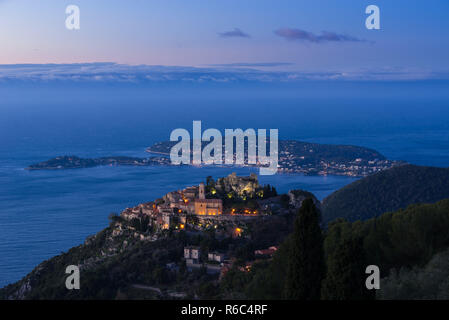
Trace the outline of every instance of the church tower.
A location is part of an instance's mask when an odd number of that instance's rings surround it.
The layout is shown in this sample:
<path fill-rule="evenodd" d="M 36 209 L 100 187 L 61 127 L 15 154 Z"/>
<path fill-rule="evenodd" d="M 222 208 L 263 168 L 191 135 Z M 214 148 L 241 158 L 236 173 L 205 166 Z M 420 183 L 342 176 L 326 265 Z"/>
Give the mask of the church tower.
<path fill-rule="evenodd" d="M 200 182 L 198 190 L 198 198 L 194 201 L 195 214 L 198 215 L 215 216 L 223 214 L 223 205 L 221 199 L 206 199 L 205 190 L 205 184 Z"/>
<path fill-rule="evenodd" d="M 199 199 L 206 199 L 205 194 L 205 187 L 204 183 L 201 182 L 199 186 Z"/>

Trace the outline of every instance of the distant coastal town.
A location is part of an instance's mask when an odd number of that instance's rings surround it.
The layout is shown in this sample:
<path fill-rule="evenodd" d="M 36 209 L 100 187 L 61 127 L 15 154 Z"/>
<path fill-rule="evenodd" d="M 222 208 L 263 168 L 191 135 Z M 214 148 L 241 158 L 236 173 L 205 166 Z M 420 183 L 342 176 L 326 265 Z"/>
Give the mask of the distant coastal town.
<path fill-rule="evenodd" d="M 389 160 L 386 157 L 375 150 L 363 147 L 347 145 L 337 145 L 310 143 L 292 140 L 279 140 L 279 156 L 278 173 L 300 173 L 306 175 L 340 175 L 358 177 L 364 177 L 383 170 L 388 169 L 394 166 L 403 164 L 406 162 Z M 171 142 L 167 141 L 157 143 L 146 149 L 147 152 L 154 154 L 169 156 L 171 148 L 177 142 Z M 247 150 L 245 150 L 245 159 L 247 159 Z M 246 160 L 244 166 L 254 166 L 248 165 Z"/>
<path fill-rule="evenodd" d="M 399 165 L 406 162 L 389 160 L 384 156 L 375 150 L 363 147 L 347 145 L 335 145 L 311 143 L 292 140 L 279 140 L 279 152 L 278 173 L 298 173 L 306 175 L 334 175 L 358 177 L 364 177 L 372 174 Z M 42 162 L 30 165 L 26 170 L 48 170 L 69 169 L 86 168 L 98 166 L 166 166 L 173 165 L 169 157 L 171 148 L 176 142 L 159 142 L 146 149 L 147 153 L 158 155 L 145 158 L 115 156 L 89 159 L 75 156 L 61 156 Z M 239 166 L 247 166 L 256 167 L 261 165 L 247 164 L 247 155 L 245 155 L 245 164 Z M 223 166 L 234 166 L 232 165 L 219 165 Z M 209 166 L 211 164 L 202 164 Z"/>

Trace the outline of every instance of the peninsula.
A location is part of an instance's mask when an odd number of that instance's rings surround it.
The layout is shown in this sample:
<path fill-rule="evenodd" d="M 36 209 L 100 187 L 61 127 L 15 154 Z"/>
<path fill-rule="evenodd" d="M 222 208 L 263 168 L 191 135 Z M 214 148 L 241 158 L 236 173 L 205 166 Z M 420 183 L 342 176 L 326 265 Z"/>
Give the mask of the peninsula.
<path fill-rule="evenodd" d="M 165 157 L 138 158 L 134 157 L 118 156 L 95 158 L 82 158 L 75 156 L 61 156 L 35 164 L 33 164 L 26 168 L 28 170 L 49 170 L 66 169 L 87 168 L 99 166 L 145 166 L 166 165 L 170 165 L 170 159 Z"/>
<path fill-rule="evenodd" d="M 383 170 L 391 168 L 395 166 L 405 164 L 405 161 L 397 161 L 389 160 L 383 155 L 375 150 L 359 146 L 322 144 L 305 142 L 294 140 L 279 140 L 279 150 L 278 173 L 300 173 L 306 175 L 341 175 L 359 177 L 364 177 Z M 169 156 L 171 148 L 178 142 L 165 141 L 157 143 L 147 148 L 146 152 Z M 247 159 L 247 147 L 245 144 L 245 159 Z M 245 160 L 245 166 L 254 166 L 248 164 Z M 203 142 L 203 147 L 208 142 Z"/>

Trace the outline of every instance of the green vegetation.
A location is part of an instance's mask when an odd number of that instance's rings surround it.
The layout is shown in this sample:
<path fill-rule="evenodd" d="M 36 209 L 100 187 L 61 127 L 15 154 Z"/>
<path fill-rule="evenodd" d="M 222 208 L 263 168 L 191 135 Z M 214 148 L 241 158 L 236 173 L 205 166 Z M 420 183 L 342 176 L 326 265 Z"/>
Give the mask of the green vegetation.
<path fill-rule="evenodd" d="M 392 168 L 354 182 L 343 188 L 333 193 L 323 200 L 322 209 L 323 217 L 323 221 L 327 223 L 337 218 L 344 218 L 349 221 L 364 220 L 378 216 L 386 212 L 395 211 L 406 207 L 411 204 L 420 203 L 432 203 L 449 197 L 449 169 L 444 168 L 426 167 L 411 165 L 404 165 Z"/>
<path fill-rule="evenodd" d="M 133 241 L 132 237 L 110 240 L 112 229 L 108 228 L 92 238 L 84 245 L 73 248 L 66 252 L 42 263 L 21 281 L 10 285 L 0 290 L 0 299 L 15 298 L 38 299 L 127 299 L 140 298 L 153 299 L 168 295 L 172 292 L 182 292 L 187 297 L 199 296 L 205 298 L 201 294 L 210 293 L 212 289 L 203 287 L 208 283 L 215 280 L 215 277 L 207 275 L 204 270 L 198 270 L 194 272 L 187 272 L 185 265 L 181 260 L 186 239 L 185 234 L 181 232 L 159 241 L 149 242 Z M 81 290 L 67 290 L 64 283 L 66 276 L 65 267 L 72 264 L 80 266 L 81 274 Z M 127 250 L 120 250 L 115 254 L 103 254 L 116 246 L 122 248 L 127 247 Z M 140 289 L 133 286 L 136 284 L 161 290 L 161 295 L 153 290 Z M 176 263 L 180 267 L 172 270 L 166 267 L 166 263 Z M 204 238 L 200 237 L 197 241 L 202 242 Z M 22 291 L 25 295 L 21 296 Z M 127 245 L 122 242 L 126 241 Z"/>
<path fill-rule="evenodd" d="M 313 203 L 313 199 L 306 199 L 299 210 L 294 223 L 294 230 L 283 242 L 275 254 L 272 260 L 259 261 L 253 265 L 250 272 L 240 271 L 235 269 L 227 273 L 222 282 L 222 287 L 225 291 L 224 297 L 233 297 L 232 293 L 238 291 L 247 298 L 252 299 L 320 299 L 320 293 L 321 281 L 324 276 L 324 263 L 322 234 L 319 225 L 319 213 Z"/>
<path fill-rule="evenodd" d="M 368 264 L 374 264 L 380 267 L 381 273 L 385 276 L 393 268 L 410 267 L 427 263 L 433 255 L 449 247 L 449 202 L 449 198 L 433 204 L 412 205 L 405 209 L 390 213 L 386 213 L 378 217 L 362 222 L 351 223 L 343 220 L 338 220 L 330 224 L 325 241 L 325 253 L 333 252 L 341 242 L 358 236 L 363 239 L 365 253 Z"/>
<path fill-rule="evenodd" d="M 324 249 L 327 271 L 326 276 L 321 285 L 321 299 L 369 299 L 373 298 L 374 293 L 365 289 L 364 282 L 366 278 L 364 272 L 367 265 L 373 264 L 379 266 L 383 277 L 389 276 L 391 270 L 393 275 L 381 281 L 381 290 L 377 293 L 379 298 L 402 297 L 413 297 L 412 293 L 407 294 L 407 285 L 410 289 L 411 276 L 418 271 L 401 271 L 398 276 L 396 270 L 409 270 L 406 268 L 421 268 L 436 254 L 449 248 L 449 198 L 434 204 L 411 205 L 406 209 L 391 213 L 386 213 L 379 217 L 363 222 L 358 221 L 353 223 L 340 219 L 330 224 L 325 236 Z M 250 272 L 243 275 L 236 270 L 233 274 L 229 274 L 224 280 L 228 289 L 234 281 L 234 277 L 240 278 L 238 290 L 244 293 L 247 298 L 256 299 L 284 299 L 284 289 L 288 282 L 286 275 L 291 258 L 292 235 L 279 248 L 272 261 L 259 263 Z M 419 281 L 413 287 L 418 297 L 425 297 L 433 294 L 442 297 L 449 294 L 449 286 L 443 281 L 440 288 L 436 290 L 437 281 L 433 280 L 426 286 L 422 286 L 426 292 L 417 289 Z M 431 277 L 430 271 L 436 267 L 434 262 L 420 273 L 423 279 Z M 444 265 L 441 257 L 436 256 L 438 266 Z M 438 274 L 438 279 L 442 278 L 446 273 L 442 271 Z M 387 284 L 383 293 L 383 283 Z M 438 267 L 440 271 L 444 267 Z"/>
<path fill-rule="evenodd" d="M 363 242 L 361 238 L 353 238 L 342 241 L 336 246 L 335 250 L 328 252 L 327 261 L 327 275 L 322 285 L 321 294 L 321 298 L 325 300 L 351 300 L 368 299 L 374 297 L 374 292 L 366 290 L 365 283 L 365 271 L 367 264 L 365 258 L 365 254 L 363 250 Z"/>
<path fill-rule="evenodd" d="M 378 293 L 377 298 L 380 299 L 392 300 L 396 299 L 405 300 L 411 300 L 416 299 L 421 300 L 425 300 L 429 299 L 434 300 L 440 299 L 445 300 L 449 300 L 449 250 L 436 255 L 424 267 L 402 268 L 398 271 L 393 269 L 388 277 L 381 280 L 381 289 Z"/>
<path fill-rule="evenodd" d="M 287 265 L 287 272 L 285 286 L 285 298 L 296 300 L 316 300 L 320 298 L 320 289 L 321 283 L 324 273 L 324 264 L 323 241 L 320 225 L 320 214 L 314 205 L 312 199 L 308 198 L 303 202 L 302 206 L 299 210 L 298 216 L 295 222 L 294 231 L 290 239 L 289 255 Z"/>

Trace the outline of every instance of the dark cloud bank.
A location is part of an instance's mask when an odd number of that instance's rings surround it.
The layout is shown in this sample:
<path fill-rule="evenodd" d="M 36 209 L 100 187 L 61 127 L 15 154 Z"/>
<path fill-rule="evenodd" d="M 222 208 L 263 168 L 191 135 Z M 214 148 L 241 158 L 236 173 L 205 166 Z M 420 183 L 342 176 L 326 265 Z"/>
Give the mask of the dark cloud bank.
<path fill-rule="evenodd" d="M 246 38 L 250 38 L 251 36 L 238 28 L 234 28 L 233 30 L 224 32 L 218 33 L 220 37 L 227 38 L 235 37 Z"/>
<path fill-rule="evenodd" d="M 324 31 L 320 34 L 315 34 L 311 32 L 299 29 L 289 28 L 282 28 L 274 31 L 275 34 L 287 40 L 292 41 L 304 41 L 316 43 L 333 42 L 366 42 L 366 40 L 361 39 L 351 36 L 342 34 L 338 34 L 333 32 Z"/>

